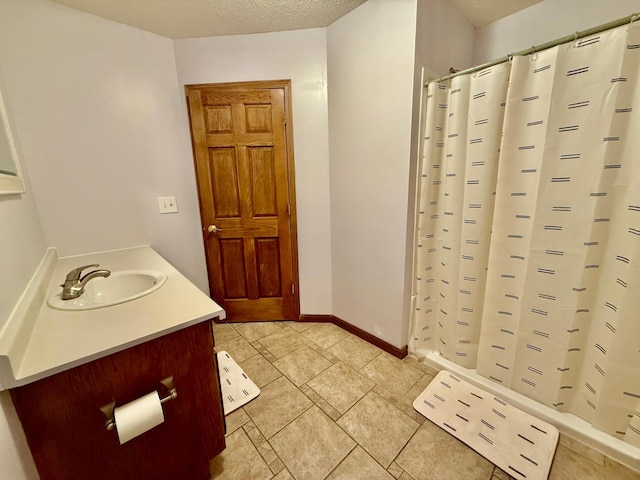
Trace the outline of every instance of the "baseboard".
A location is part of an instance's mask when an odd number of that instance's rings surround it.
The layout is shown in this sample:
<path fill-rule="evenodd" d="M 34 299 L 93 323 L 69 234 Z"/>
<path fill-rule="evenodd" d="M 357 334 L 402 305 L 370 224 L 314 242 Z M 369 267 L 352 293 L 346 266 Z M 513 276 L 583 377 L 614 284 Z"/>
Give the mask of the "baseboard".
<path fill-rule="evenodd" d="M 301 314 L 298 321 L 301 322 L 308 322 L 329 323 L 333 323 L 333 319 L 334 319 L 333 315 L 313 314 Z"/>
<path fill-rule="evenodd" d="M 398 358 L 402 359 L 406 357 L 408 352 L 408 346 L 406 345 L 400 348 L 393 345 L 333 315 L 325 315 L 301 314 L 299 320 L 301 322 L 332 323 L 374 345 L 388 353 Z"/>

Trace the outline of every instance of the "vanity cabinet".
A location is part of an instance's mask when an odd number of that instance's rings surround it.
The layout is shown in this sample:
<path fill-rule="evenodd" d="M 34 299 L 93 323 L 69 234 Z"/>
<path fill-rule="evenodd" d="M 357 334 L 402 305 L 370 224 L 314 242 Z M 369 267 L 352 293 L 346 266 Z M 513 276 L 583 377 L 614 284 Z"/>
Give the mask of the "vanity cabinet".
<path fill-rule="evenodd" d="M 56 479 L 163 480 L 187 480 L 210 479 L 209 462 L 225 448 L 223 415 L 217 364 L 213 348 L 212 324 L 209 320 L 197 324 L 24 386 L 12 389 L 11 394 L 42 480 Z M 178 397 L 163 404 L 165 422 L 120 446 L 116 430 L 106 430 L 106 418 L 100 408 L 114 400 L 119 407 L 157 389 L 161 397 L 166 393 L 159 381 L 172 375 Z"/>

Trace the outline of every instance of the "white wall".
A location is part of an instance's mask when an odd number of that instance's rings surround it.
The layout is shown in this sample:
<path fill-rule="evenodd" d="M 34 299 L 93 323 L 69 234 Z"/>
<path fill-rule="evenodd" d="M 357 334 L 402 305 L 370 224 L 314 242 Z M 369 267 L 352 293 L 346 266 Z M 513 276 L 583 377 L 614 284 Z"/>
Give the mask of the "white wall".
<path fill-rule="evenodd" d="M 20 132 L 14 128 L 12 133 L 17 147 L 27 192 L 19 195 L 0 195 L 0 264 L 0 329 L 2 328 L 40 262 L 46 250 L 46 242 L 34 200 L 33 189 L 29 181 L 28 158 L 22 153 Z M 7 390 L 0 393 L 0 467 L 2 476 L 14 480 L 38 479 L 38 475 L 22 429 Z M 5 76 L 7 50 L 11 48 L 4 38 L 0 28 L 0 63 L 3 67 L 2 78 Z M 0 81 L 11 118 L 13 111 L 9 88 L 5 81 Z M 0 5 L 0 18 L 4 17 L 4 10 Z"/>
<path fill-rule="evenodd" d="M 259 80 L 291 79 L 298 233 L 301 312 L 308 314 L 331 314 L 331 261 L 327 100 L 326 29 L 309 29 L 304 30 L 262 34 L 214 37 L 178 40 L 174 41 L 177 67 L 180 86 L 187 84 L 232 82 Z"/>
<path fill-rule="evenodd" d="M 447 75 L 451 67 L 462 70 L 473 66 L 473 48 L 475 32 L 474 26 L 447 0 L 418 0 L 417 17 L 416 50 L 416 62 L 439 76 Z"/>
<path fill-rule="evenodd" d="M 44 235 L 33 197 L 33 190 L 28 180 L 27 158 L 21 155 L 20 161 L 27 189 L 25 193 L 17 195 L 0 195 L 0 330 L 5 323 L 18 300 L 42 259 L 46 250 Z M 19 138 L 14 130 L 14 139 L 19 143 Z M 2 53 L 0 49 L 0 64 L 2 61 Z"/>
<path fill-rule="evenodd" d="M 0 195 L 0 262 L 0 330 L 5 323 L 43 257 L 46 250 L 44 235 L 33 197 L 33 191 L 28 178 L 28 159 L 24 155 L 20 155 L 22 171 L 27 190 L 23 195 Z M 7 391 L 1 391 L 0 399 L 0 477 L 14 480 L 26 480 L 39 478 L 23 432 Z M 14 131 L 14 139 L 19 150 L 20 142 L 18 132 Z M 0 64 L 3 63 L 3 49 L 0 41 Z M 3 92 L 7 98 L 8 94 L 5 88 Z"/>
<path fill-rule="evenodd" d="M 184 131 L 184 119 L 174 60 L 172 41 L 43 0 L 1 0 L 0 5 L 0 53 L 5 97 L 12 111 L 16 135 L 21 146 L 23 170 L 30 178 L 25 195 L 0 198 L 0 325 L 4 322 L 43 256 L 46 246 L 55 246 L 64 255 L 150 243 L 202 289 L 207 289 L 206 268 L 201 244 L 197 200 L 189 138 L 179 133 Z M 0 392 L 0 476 L 14 480 L 38 478 L 32 459 L 7 392 Z M 155 197 L 159 195 L 176 195 L 182 211 L 176 215 L 158 215 Z"/>
<path fill-rule="evenodd" d="M 328 27 L 329 126 L 333 287 L 333 314 L 399 348 L 407 343 L 408 318 L 403 313 L 409 293 L 405 291 L 407 219 L 415 44 L 416 0 L 370 0 Z"/>
<path fill-rule="evenodd" d="M 22 152 L 19 132 L 13 127 L 13 135 L 18 153 L 27 192 L 17 195 L 0 195 L 0 267 L 0 330 L 5 323 L 43 257 L 46 250 L 46 243 L 33 195 L 33 189 L 29 181 L 28 170 L 28 160 Z M 22 429 L 8 392 L 3 390 L 0 394 L 0 467 L 2 476 L 14 480 L 38 479 L 38 475 Z M 12 107 L 9 97 L 10 92 L 1 78 L 0 82 L 11 120 L 13 120 Z M 5 65 L 4 61 L 7 44 L 0 39 L 0 65 Z M 0 7 L 0 16 L 4 13 Z"/>
<path fill-rule="evenodd" d="M 47 245 L 57 247 L 62 256 L 149 243 L 202 289 L 209 291 L 201 236 L 194 170 L 189 139 L 185 131 L 185 114 L 177 81 L 172 40 L 43 0 L 2 0 L 0 11 L 0 42 L 3 46 L 3 71 L 24 153 L 28 157 L 35 200 L 41 217 Z M 159 215 L 156 196 L 176 195 L 180 210 L 179 214 Z"/>
<path fill-rule="evenodd" d="M 474 64 L 485 63 L 512 53 L 584 30 L 640 12 L 640 0 L 546 0 L 477 30 L 474 53 Z"/>
<path fill-rule="evenodd" d="M 0 195 L 0 330 L 5 323 L 43 257 L 46 250 L 44 235 L 33 197 L 33 191 L 28 178 L 28 159 L 24 155 L 20 155 L 21 165 L 27 188 L 26 193 L 18 195 Z M 23 432 L 7 391 L 1 391 L 0 399 L 0 477 L 14 480 L 26 480 L 39 478 Z M 3 64 L 3 42 L 0 41 L 0 64 Z M 18 131 L 14 131 L 14 139 L 20 147 Z M 4 95 L 9 96 L 5 88 Z"/>

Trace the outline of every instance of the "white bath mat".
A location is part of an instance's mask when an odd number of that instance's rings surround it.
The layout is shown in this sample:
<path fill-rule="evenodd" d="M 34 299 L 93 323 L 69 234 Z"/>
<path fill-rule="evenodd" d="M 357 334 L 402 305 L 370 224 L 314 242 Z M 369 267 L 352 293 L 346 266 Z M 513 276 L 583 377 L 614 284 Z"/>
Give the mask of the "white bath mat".
<path fill-rule="evenodd" d="M 558 431 L 555 427 L 532 416 L 510 405 L 501 399 L 464 381 L 447 371 L 441 371 L 413 403 L 415 409 L 434 423 L 453 435 L 516 479 L 537 480 L 544 480 L 548 478 L 559 435 Z"/>
<path fill-rule="evenodd" d="M 246 404 L 258 396 L 261 391 L 249 378 L 242 369 L 232 358 L 226 351 L 220 351 L 217 356 L 223 400 L 223 410 L 226 415 Z"/>

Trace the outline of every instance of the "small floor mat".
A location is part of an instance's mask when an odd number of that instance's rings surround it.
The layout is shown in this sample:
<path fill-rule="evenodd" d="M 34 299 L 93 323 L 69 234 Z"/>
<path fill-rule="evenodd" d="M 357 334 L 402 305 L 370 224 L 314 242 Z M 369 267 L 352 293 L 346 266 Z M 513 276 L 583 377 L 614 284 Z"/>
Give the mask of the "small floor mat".
<path fill-rule="evenodd" d="M 217 353 L 218 367 L 223 400 L 223 409 L 225 416 L 256 398 L 260 394 L 260 390 L 249 378 L 242 369 L 225 350 Z"/>
<path fill-rule="evenodd" d="M 559 435 L 557 428 L 524 412 L 491 394 L 466 382 L 447 371 L 440 371 L 431 383 L 416 399 L 413 404 L 415 409 L 434 423 L 463 442 L 516 479 L 537 480 L 544 480 L 548 478 Z"/>

